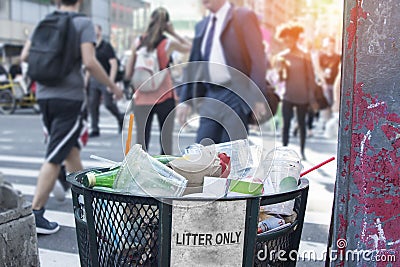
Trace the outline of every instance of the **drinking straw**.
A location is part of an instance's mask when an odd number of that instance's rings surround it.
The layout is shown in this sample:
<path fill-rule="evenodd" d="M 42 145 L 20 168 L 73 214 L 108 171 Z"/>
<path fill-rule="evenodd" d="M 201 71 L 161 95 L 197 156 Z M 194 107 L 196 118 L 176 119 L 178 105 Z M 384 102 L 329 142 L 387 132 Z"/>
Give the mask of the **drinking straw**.
<path fill-rule="evenodd" d="M 127 155 L 129 151 L 131 146 L 132 132 L 133 124 L 134 114 L 130 114 L 129 121 L 128 134 L 127 138 L 126 143 L 125 155 Z"/>
<path fill-rule="evenodd" d="M 336 157 L 331 157 L 331 158 L 315 166 L 310 169 L 305 171 L 306 172 L 301 173 L 300 176 L 301 177 L 317 169 L 330 162 L 334 160 L 335 158 Z"/>

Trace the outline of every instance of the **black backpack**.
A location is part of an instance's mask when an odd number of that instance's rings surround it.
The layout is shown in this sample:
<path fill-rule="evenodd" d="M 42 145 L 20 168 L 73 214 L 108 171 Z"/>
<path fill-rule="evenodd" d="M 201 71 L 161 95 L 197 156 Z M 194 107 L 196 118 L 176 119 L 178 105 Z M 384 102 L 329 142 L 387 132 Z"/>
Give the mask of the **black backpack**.
<path fill-rule="evenodd" d="M 73 70 L 74 65 L 80 56 L 77 50 L 77 42 L 78 36 L 73 22 L 73 18 L 79 16 L 84 16 L 83 14 L 73 13 L 63 13 L 55 11 L 44 18 L 38 25 L 32 36 L 28 59 L 28 76 L 33 80 L 48 86 L 55 85 Z"/>

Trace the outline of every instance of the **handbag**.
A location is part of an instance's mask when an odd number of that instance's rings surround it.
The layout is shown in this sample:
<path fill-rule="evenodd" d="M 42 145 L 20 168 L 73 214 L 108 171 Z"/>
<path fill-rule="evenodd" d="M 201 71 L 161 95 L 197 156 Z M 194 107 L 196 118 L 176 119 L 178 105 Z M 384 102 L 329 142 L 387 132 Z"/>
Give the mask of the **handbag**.
<path fill-rule="evenodd" d="M 267 92 L 262 94 L 265 98 L 265 101 L 262 103 L 265 103 L 265 107 L 267 112 L 263 115 L 258 116 L 257 118 L 253 111 L 252 114 L 251 112 L 249 119 L 249 124 L 252 125 L 260 125 L 266 122 L 272 118 L 277 112 L 280 100 L 281 100 L 279 96 L 275 91 L 275 88 L 273 87 L 267 82 Z M 270 110 L 272 112 L 269 112 L 269 108 Z"/>
<path fill-rule="evenodd" d="M 314 78 L 313 81 L 312 88 L 310 88 L 314 97 L 314 101 L 316 105 L 317 103 L 318 109 L 319 110 L 324 109 L 330 106 L 327 100 L 324 95 L 322 86 L 319 83 L 318 84 Z M 309 71 L 309 67 L 310 67 L 305 58 L 303 57 L 304 66 L 306 71 L 306 78 L 307 84 L 309 84 L 309 80 L 308 73 L 310 73 Z"/>
<path fill-rule="evenodd" d="M 315 102 L 317 103 L 319 111 L 320 110 L 330 107 L 329 106 L 329 104 L 327 100 L 324 95 L 322 86 L 321 86 L 316 83 L 315 87 L 314 88 L 314 94 Z"/>

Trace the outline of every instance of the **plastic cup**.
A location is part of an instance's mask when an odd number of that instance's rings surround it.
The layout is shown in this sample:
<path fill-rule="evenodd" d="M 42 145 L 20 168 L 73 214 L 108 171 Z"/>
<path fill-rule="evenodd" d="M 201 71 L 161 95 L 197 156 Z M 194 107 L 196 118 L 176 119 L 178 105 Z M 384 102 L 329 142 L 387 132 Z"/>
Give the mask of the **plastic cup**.
<path fill-rule="evenodd" d="M 295 164 L 297 163 L 289 162 L 276 161 L 273 163 L 271 163 L 270 171 L 269 172 L 268 177 L 270 180 L 273 187 L 275 193 L 281 192 L 281 184 L 282 180 L 288 177 L 292 177 L 296 179 L 296 182 L 298 182 L 302 168 L 301 164 Z"/>

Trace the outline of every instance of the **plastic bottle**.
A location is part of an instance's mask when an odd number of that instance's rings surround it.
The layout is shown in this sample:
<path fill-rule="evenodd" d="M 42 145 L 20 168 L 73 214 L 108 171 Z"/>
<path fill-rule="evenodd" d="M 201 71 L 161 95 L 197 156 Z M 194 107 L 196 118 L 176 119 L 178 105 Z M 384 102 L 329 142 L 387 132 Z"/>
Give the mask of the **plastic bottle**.
<path fill-rule="evenodd" d="M 271 216 L 264 220 L 258 223 L 258 229 L 257 233 L 259 234 L 278 227 L 284 225 L 285 223 L 284 219 L 281 216 L 277 215 L 275 216 Z"/>
<path fill-rule="evenodd" d="M 171 161 L 175 159 L 180 158 L 180 157 L 169 155 L 156 155 L 152 157 L 154 158 L 163 164 L 167 164 Z"/>
<path fill-rule="evenodd" d="M 92 187 L 96 186 L 112 188 L 116 177 L 119 170 L 119 168 L 114 168 L 114 169 L 104 172 L 93 171 L 86 173 L 86 174 L 83 178 L 82 184 L 86 187 Z"/>
<path fill-rule="evenodd" d="M 142 149 L 140 145 L 137 144 L 132 147 L 122 163 L 120 169 L 113 185 L 114 190 L 121 192 L 129 193 L 135 195 L 144 195 L 170 197 L 181 196 L 186 187 L 187 179 L 172 170 L 158 160 L 149 155 Z"/>

